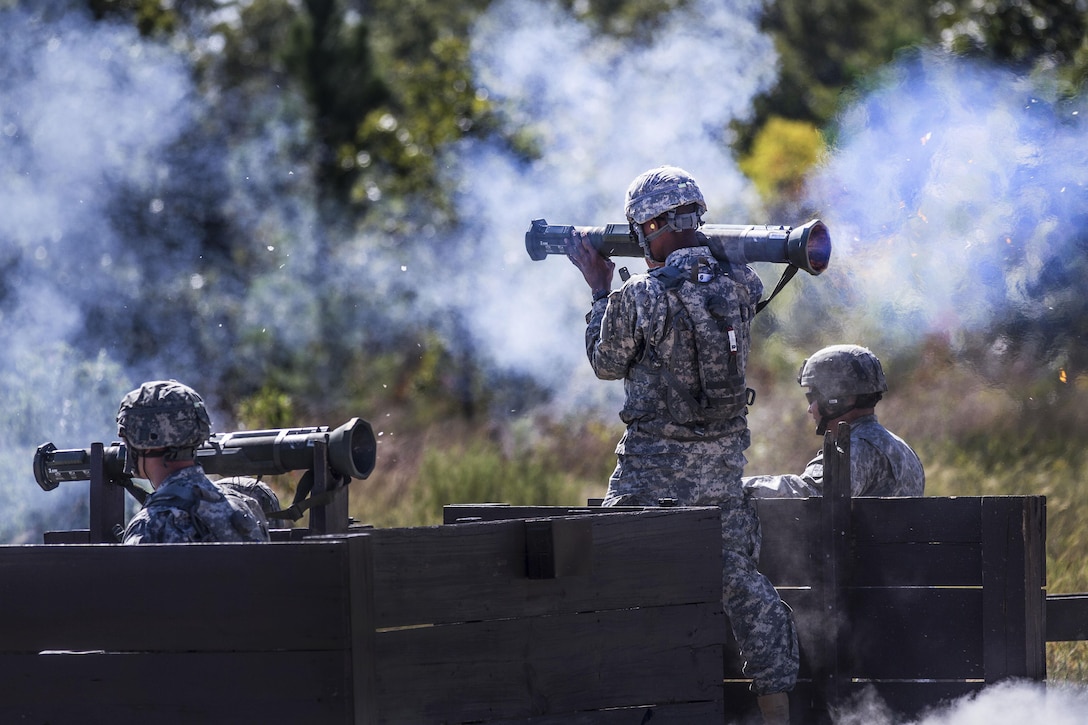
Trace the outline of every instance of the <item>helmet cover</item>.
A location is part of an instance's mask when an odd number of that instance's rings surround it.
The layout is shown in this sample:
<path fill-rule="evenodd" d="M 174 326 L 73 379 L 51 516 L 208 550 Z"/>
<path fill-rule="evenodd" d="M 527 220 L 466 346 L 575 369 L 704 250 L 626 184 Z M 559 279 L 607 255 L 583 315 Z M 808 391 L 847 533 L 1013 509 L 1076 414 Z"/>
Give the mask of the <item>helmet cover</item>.
<path fill-rule="evenodd" d="M 831 345 L 818 351 L 803 362 L 797 379 L 801 386 L 810 388 L 822 400 L 835 400 L 847 397 L 886 392 L 888 388 L 880 360 L 869 350 L 858 345 Z"/>
<path fill-rule="evenodd" d="M 121 402 L 117 416 L 118 432 L 127 445 L 138 450 L 171 449 L 194 450 L 205 442 L 210 434 L 210 420 L 203 400 L 193 389 L 174 380 L 145 382 L 138 388 L 128 393 Z"/>
<path fill-rule="evenodd" d="M 642 173 L 633 181 L 626 192 L 625 211 L 628 220 L 634 224 L 639 225 L 656 218 L 669 211 L 693 203 L 697 204 L 699 216 L 707 210 L 702 192 L 692 176 L 682 169 L 674 166 L 661 166 Z"/>

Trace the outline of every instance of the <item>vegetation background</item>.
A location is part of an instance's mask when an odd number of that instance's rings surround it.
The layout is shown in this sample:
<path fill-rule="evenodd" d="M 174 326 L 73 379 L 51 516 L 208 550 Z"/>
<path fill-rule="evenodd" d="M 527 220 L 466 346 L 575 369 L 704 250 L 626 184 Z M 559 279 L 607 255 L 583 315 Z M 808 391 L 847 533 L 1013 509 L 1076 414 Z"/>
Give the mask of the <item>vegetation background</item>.
<path fill-rule="evenodd" d="M 369 480 L 353 483 L 353 517 L 380 527 L 435 524 L 445 503 L 572 504 L 602 494 L 615 459 L 617 388 L 569 371 L 553 339 L 579 348 L 587 291 L 563 259 L 521 267 L 520 237 L 532 217 L 568 213 L 556 223 L 616 222 L 626 182 L 645 167 L 679 158 L 679 143 L 637 159 L 554 143 L 579 116 L 614 106 L 613 122 L 579 127 L 605 149 L 642 121 L 671 143 L 666 116 L 706 131 L 737 175 L 725 178 L 727 212 L 755 223 L 793 223 L 815 214 L 839 218 L 831 271 L 794 282 L 757 321 L 749 473 L 799 471 L 819 445 L 794 378 L 807 352 L 836 341 L 866 343 L 882 358 L 893 389 L 878 411 L 924 458 L 928 495 L 1046 494 L 1049 590 L 1088 591 L 1087 460 L 1088 331 L 1084 83 L 1088 68 L 1085 1 L 784 0 L 734 3 L 733 42 L 750 54 L 752 68 L 700 69 L 697 56 L 670 81 L 680 88 L 690 74 L 699 100 L 733 76 L 750 80 L 725 107 L 675 102 L 671 85 L 623 86 L 625 53 L 655 46 L 671 19 L 706 10 L 693 0 L 540 0 L 518 17 L 513 2 L 479 0 L 0 0 L 7 88 L 0 93 L 1 324 L 7 349 L 0 353 L 5 470 L 20 472 L 0 484 L 0 539 L 11 544 L 38 541 L 42 530 L 80 526 L 87 513 L 80 491 L 43 494 L 26 481 L 33 447 L 47 439 L 70 448 L 109 438 L 116 401 L 143 378 L 175 377 L 196 386 L 214 406 L 219 430 L 335 425 L 357 414 L 371 421 L 379 438 L 379 465 Z M 546 82 L 564 74 L 577 49 L 614 58 L 605 83 L 591 76 L 575 94 L 550 94 Z M 515 34 L 524 51 L 551 41 L 558 24 L 570 42 L 548 52 L 549 61 L 504 86 L 498 71 L 516 71 L 518 54 L 486 59 Z M 1088 682 L 1088 652 L 1081 643 L 1048 649 L 1050 678 Z M 1032 116 L 1010 136 L 986 136 L 981 147 L 1012 154 L 987 164 L 969 119 L 1006 123 L 1026 107 Z M 915 71 L 930 83 L 905 88 L 915 107 L 938 111 L 918 126 L 889 93 Z M 897 125 L 910 147 L 857 146 L 863 130 Z M 454 158 L 480 161 L 470 176 L 454 174 Z M 510 185 L 499 169 L 518 169 L 528 189 Z M 472 318 L 482 308 L 496 314 L 482 329 Z M 949 67 L 977 70 L 961 86 Z M 293 481 L 272 481 L 289 501 Z M 560 204 L 548 183 L 570 187 Z M 769 286 L 781 270 L 759 269 Z M 518 350 L 534 364 L 510 364 Z"/>

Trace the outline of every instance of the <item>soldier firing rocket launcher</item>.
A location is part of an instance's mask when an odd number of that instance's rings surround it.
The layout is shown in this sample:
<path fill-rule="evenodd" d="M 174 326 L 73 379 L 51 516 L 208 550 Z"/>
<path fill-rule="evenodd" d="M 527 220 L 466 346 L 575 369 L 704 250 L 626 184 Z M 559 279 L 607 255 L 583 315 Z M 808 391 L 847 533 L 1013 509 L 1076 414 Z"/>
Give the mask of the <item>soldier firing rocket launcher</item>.
<path fill-rule="evenodd" d="M 787 264 L 802 269 L 812 275 L 819 275 L 828 268 L 831 252 L 831 239 L 827 226 L 817 218 L 798 227 L 706 224 L 699 228 L 714 256 L 724 262 L 739 264 L 751 262 L 767 262 Z M 590 242 L 603 257 L 644 257 L 644 252 L 629 224 L 609 224 L 602 227 L 586 227 L 563 225 L 550 225 L 543 219 L 533 220 L 525 236 L 526 250 L 533 261 L 543 260 L 549 255 L 566 254 L 566 243 L 574 231 L 587 233 Z"/>

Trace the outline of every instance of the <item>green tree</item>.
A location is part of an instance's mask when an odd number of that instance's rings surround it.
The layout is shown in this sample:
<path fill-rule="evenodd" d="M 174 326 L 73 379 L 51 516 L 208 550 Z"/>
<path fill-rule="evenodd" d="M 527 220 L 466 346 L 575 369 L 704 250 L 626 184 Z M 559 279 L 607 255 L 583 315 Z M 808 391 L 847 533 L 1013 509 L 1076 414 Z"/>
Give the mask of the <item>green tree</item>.
<path fill-rule="evenodd" d="M 872 71 L 890 61 L 898 50 L 933 37 L 936 27 L 929 0 L 901 0 L 891 3 L 874 0 L 767 0 L 760 27 L 773 37 L 780 57 L 780 78 L 775 87 L 755 100 L 752 121 L 733 124 L 737 139 L 735 146 L 740 153 L 748 153 L 760 129 L 773 117 L 810 122 L 818 128 L 825 128 L 838 112 L 843 94 L 856 87 Z"/>
<path fill-rule="evenodd" d="M 755 184 L 760 193 L 769 200 L 794 198 L 800 190 L 801 183 L 806 173 L 824 156 L 825 148 L 820 131 L 810 122 L 771 117 L 756 135 L 751 153 L 740 160 L 739 167 Z"/>
<path fill-rule="evenodd" d="M 976 54 L 998 61 L 1029 66 L 1041 60 L 1060 67 L 1075 62 L 1078 52 L 1083 54 L 1088 28 L 1088 3 L 1083 0 L 994 0 L 987 2 L 964 2 L 940 2 L 933 7 L 940 29 L 940 37 L 944 44 L 955 52 Z"/>

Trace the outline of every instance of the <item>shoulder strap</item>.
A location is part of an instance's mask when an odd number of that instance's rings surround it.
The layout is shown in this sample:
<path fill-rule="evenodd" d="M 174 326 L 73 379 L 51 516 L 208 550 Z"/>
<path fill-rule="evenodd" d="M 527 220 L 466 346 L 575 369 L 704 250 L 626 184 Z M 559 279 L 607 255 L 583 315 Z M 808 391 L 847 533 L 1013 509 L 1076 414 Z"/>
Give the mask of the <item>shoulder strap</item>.
<path fill-rule="evenodd" d="M 800 267 L 790 264 L 784 271 L 771 295 L 767 298 L 757 303 L 756 310 L 757 314 L 765 308 L 770 302 L 796 274 Z"/>
<path fill-rule="evenodd" d="M 671 265 L 667 265 L 650 270 L 649 274 L 660 281 L 667 290 L 675 289 L 688 279 L 687 274 L 679 268 Z"/>

